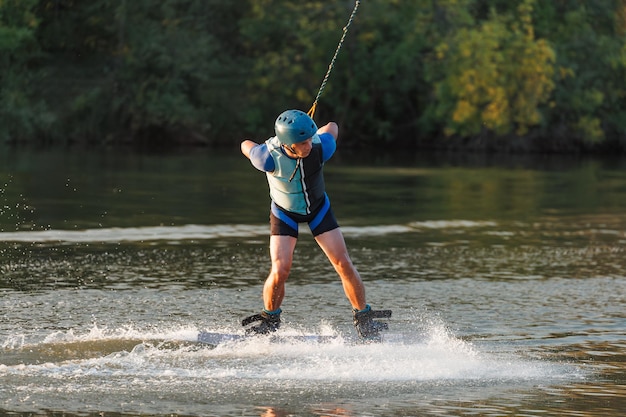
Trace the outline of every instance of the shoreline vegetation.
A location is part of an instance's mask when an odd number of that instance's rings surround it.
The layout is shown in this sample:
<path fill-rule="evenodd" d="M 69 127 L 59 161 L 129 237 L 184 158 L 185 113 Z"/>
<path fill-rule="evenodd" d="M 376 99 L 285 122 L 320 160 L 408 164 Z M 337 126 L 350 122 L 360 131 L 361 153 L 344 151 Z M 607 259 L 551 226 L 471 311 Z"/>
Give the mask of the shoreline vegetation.
<path fill-rule="evenodd" d="M 68 0 L 8 0 L 0 2 L 0 142 L 19 145 L 129 145 L 147 148 L 169 146 L 232 146 L 247 137 L 258 139 L 271 136 L 275 116 L 287 108 L 310 108 L 354 3 L 350 1 L 247 0 L 236 2 L 228 0 L 93 0 L 85 3 Z M 319 103 L 315 118 L 320 126 L 331 119 L 339 123 L 346 147 L 460 150 L 521 153 L 549 152 L 582 153 L 625 153 L 626 145 L 626 0 L 598 0 L 593 2 L 517 0 L 365 1 L 360 5 Z"/>

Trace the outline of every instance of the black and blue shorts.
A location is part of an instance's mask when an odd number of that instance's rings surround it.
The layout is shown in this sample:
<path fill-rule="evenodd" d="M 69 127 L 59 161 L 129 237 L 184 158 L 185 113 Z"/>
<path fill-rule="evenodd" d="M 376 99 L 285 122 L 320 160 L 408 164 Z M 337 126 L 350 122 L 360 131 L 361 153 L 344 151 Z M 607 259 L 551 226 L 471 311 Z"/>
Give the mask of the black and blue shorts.
<path fill-rule="evenodd" d="M 301 215 L 284 210 L 273 202 L 271 205 L 270 217 L 271 235 L 286 235 L 298 238 L 298 227 L 299 223 L 308 223 L 313 236 L 317 236 L 328 231 L 338 228 L 339 226 L 332 210 L 328 197 L 326 195 L 324 203 L 317 209 L 308 215 Z"/>

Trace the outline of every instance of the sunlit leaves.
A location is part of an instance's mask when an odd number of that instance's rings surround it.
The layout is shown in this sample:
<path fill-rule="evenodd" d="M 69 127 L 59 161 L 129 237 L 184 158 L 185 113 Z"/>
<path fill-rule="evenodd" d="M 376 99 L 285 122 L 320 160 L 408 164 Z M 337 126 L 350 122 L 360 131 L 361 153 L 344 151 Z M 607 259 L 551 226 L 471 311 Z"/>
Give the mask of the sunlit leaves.
<path fill-rule="evenodd" d="M 460 29 L 436 48 L 436 58 L 440 61 L 437 67 L 445 77 L 436 82 L 437 102 L 435 106 L 440 117 L 445 118 L 445 132 L 449 135 L 475 135 L 486 129 L 501 135 L 512 133 L 522 135 L 542 120 L 538 107 L 547 101 L 554 86 L 552 79 L 554 70 L 555 53 L 546 41 L 534 39 L 531 20 L 532 2 L 526 1 L 519 7 L 517 15 L 503 16 L 493 13 L 487 20 L 476 26 Z"/>

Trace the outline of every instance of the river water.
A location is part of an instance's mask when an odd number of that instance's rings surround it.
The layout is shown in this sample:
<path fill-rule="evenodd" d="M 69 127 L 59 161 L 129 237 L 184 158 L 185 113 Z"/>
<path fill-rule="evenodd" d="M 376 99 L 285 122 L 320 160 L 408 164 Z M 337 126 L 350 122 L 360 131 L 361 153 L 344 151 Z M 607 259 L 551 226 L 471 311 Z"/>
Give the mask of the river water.
<path fill-rule="evenodd" d="M 518 157 L 422 154 L 372 155 L 341 150 L 326 166 L 327 187 L 354 262 L 365 282 L 370 305 L 394 310 L 384 343 L 355 343 L 350 309 L 334 271 L 303 226 L 283 308 L 283 335 L 321 334 L 337 336 L 328 343 L 250 339 L 210 347 L 194 343 L 200 330 L 241 334 L 240 319 L 261 309 L 261 286 L 268 270 L 268 200 L 265 179 L 235 150 L 207 150 L 151 154 L 117 150 L 1 150 L 0 162 L 0 415 L 363 416 L 623 416 L 626 405 L 626 158 L 598 159 L 569 156 L 534 156 Z"/>

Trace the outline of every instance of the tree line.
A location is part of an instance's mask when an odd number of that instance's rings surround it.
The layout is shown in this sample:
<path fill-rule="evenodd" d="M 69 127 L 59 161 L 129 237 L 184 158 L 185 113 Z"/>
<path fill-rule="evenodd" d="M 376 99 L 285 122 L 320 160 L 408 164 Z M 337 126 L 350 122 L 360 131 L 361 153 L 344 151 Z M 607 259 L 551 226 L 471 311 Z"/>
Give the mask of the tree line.
<path fill-rule="evenodd" d="M 322 1 L 272 0 L 0 0 L 0 140 L 5 142 L 170 144 L 175 143 L 234 144 L 244 136 L 262 139 L 271 135 L 275 116 L 288 107 L 309 110 L 355 3 L 351 0 Z M 344 140 L 355 145 L 500 147 L 561 150 L 626 149 L 626 0 L 438 0 L 362 0 L 317 107 L 315 118 L 320 124 L 332 119 L 340 123 Z"/>

